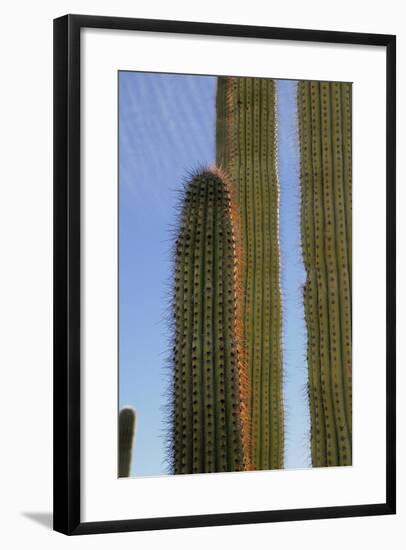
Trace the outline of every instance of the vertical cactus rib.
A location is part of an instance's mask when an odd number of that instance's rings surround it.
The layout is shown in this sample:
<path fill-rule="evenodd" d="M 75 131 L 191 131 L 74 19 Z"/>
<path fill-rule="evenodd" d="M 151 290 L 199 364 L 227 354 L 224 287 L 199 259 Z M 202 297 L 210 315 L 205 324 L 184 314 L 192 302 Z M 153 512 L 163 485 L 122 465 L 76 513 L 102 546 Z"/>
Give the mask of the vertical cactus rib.
<path fill-rule="evenodd" d="M 268 164 L 268 125 L 269 109 L 273 107 L 268 102 L 267 84 L 265 80 L 258 80 L 259 91 L 256 100 L 259 104 L 257 109 L 263 117 L 259 117 L 260 125 L 260 130 L 257 148 L 259 157 L 257 181 L 260 192 L 260 207 L 263 211 L 261 234 L 265 240 L 268 227 L 271 223 L 271 205 L 267 197 L 262 190 L 261 181 L 266 180 L 268 171 L 273 166 Z M 263 443 L 261 450 L 261 461 L 263 469 L 269 469 L 273 463 L 271 455 L 271 439 L 272 431 L 269 419 L 271 418 L 271 397 L 274 386 L 271 382 L 271 369 L 262 367 L 262 398 L 264 419 L 261 436 Z M 272 258 L 271 246 L 262 246 L 263 252 L 261 262 L 262 271 L 261 286 L 261 291 L 264 301 L 269 303 L 271 300 L 272 276 L 271 272 Z M 271 365 L 272 357 L 270 340 L 268 336 L 271 332 L 272 322 L 272 313 L 262 308 L 261 329 L 261 339 L 263 343 L 262 358 L 262 365 Z"/>
<path fill-rule="evenodd" d="M 274 469 L 283 467 L 284 444 L 284 428 L 282 386 L 282 360 L 281 343 L 282 309 L 280 283 L 279 231 L 279 186 L 276 167 L 276 115 L 275 83 L 268 79 L 228 77 L 219 77 L 217 96 L 217 161 L 230 176 L 234 184 L 241 230 L 241 246 L 244 263 L 241 279 L 243 301 L 241 313 L 243 338 L 251 392 L 249 399 L 249 415 L 251 419 L 251 460 L 255 469 Z"/>
<path fill-rule="evenodd" d="M 350 291 L 350 297 L 351 299 L 352 281 L 352 108 L 352 88 L 350 83 L 341 83 L 341 108 L 342 126 L 344 183 L 345 211 L 347 235 L 348 264 Z"/>
<path fill-rule="evenodd" d="M 331 362 L 329 340 L 330 322 L 329 315 L 327 282 L 328 278 L 325 245 L 324 240 L 327 222 L 323 202 L 323 170 L 321 126 L 320 91 L 319 83 L 309 83 L 310 95 L 312 164 L 309 168 L 310 179 L 313 173 L 314 214 L 315 226 L 315 272 L 317 285 L 318 311 L 320 334 L 320 375 L 324 408 L 327 456 L 324 465 L 334 465 L 338 463 L 337 436 L 332 389 Z"/>
<path fill-rule="evenodd" d="M 187 192 L 185 198 L 185 209 L 176 246 L 176 256 L 177 260 L 175 274 L 175 324 L 176 328 L 175 337 L 174 363 L 175 367 L 174 374 L 174 428 L 175 451 L 174 460 L 177 471 L 188 471 L 191 467 L 190 459 L 191 455 L 190 448 L 192 444 L 192 438 L 186 439 L 182 436 L 186 432 L 191 433 L 195 430 L 194 417 L 189 414 L 192 397 L 189 390 L 191 383 L 191 375 L 189 366 L 192 358 L 192 343 L 185 339 L 192 316 L 193 267 L 194 255 L 195 228 L 192 224 L 192 215 L 194 206 L 198 200 L 194 189 Z"/>
<path fill-rule="evenodd" d="M 238 247 L 238 222 L 229 180 L 218 168 L 201 170 L 193 175 L 185 188 L 180 215 L 180 226 L 175 247 L 175 287 L 173 308 L 175 315 L 175 345 L 173 349 L 173 377 L 171 457 L 173 473 L 193 473 L 250 470 L 249 449 L 249 421 L 247 413 L 248 382 L 237 316 L 239 310 L 238 269 L 239 256 Z"/>
<path fill-rule="evenodd" d="M 346 269 L 345 260 L 340 254 L 338 234 L 339 222 L 335 208 L 337 201 L 338 189 L 337 174 L 333 162 L 333 139 L 331 89 L 332 85 L 328 83 L 320 83 L 322 102 L 322 114 L 323 172 L 324 208 L 326 215 L 325 241 L 328 275 L 328 282 L 330 333 L 330 352 L 332 369 L 333 391 L 335 417 L 338 428 L 338 447 L 340 460 L 348 464 L 348 454 L 351 446 L 348 424 L 346 419 L 343 383 L 343 369 L 341 323 L 342 319 L 340 312 L 340 287 L 339 283 L 340 267 Z"/>
<path fill-rule="evenodd" d="M 334 466 L 351 464 L 352 435 L 351 430 L 351 331 L 350 240 L 349 229 L 351 207 L 348 203 L 350 189 L 351 161 L 349 117 L 345 96 L 348 100 L 348 84 L 300 81 L 298 85 L 298 111 L 301 158 L 301 190 L 302 196 L 301 223 L 303 256 L 307 277 L 304 290 L 305 315 L 308 333 L 308 349 L 309 395 L 311 418 L 311 445 L 313 466 Z"/>
<path fill-rule="evenodd" d="M 118 464 L 118 477 L 130 477 L 133 444 L 135 428 L 135 423 L 136 417 L 134 409 L 126 407 L 119 412 L 119 441 Z"/>
<path fill-rule="evenodd" d="M 274 449 L 278 451 L 276 463 L 283 467 L 284 457 L 284 443 L 283 432 L 284 420 L 283 393 L 283 371 L 282 348 L 282 301 L 281 278 L 280 237 L 279 217 L 280 209 L 280 188 L 277 170 L 277 157 L 278 153 L 277 142 L 277 112 L 276 101 L 277 97 L 274 88 L 272 96 L 273 116 L 274 125 L 273 123 L 274 132 L 272 137 L 273 141 L 273 155 L 269 154 L 273 161 L 270 167 L 271 179 L 271 184 L 270 203 L 275 206 L 271 209 L 272 214 L 271 223 L 271 243 L 272 251 L 271 274 L 271 284 L 272 294 L 271 299 L 273 319 L 273 350 L 274 358 L 272 361 L 272 365 L 275 372 L 275 382 L 272 386 L 273 391 L 272 404 L 275 409 L 273 424 L 274 428 L 273 432 L 277 437 L 278 445 L 274 445 Z"/>
<path fill-rule="evenodd" d="M 346 355 L 347 367 L 345 372 L 345 376 L 347 407 L 347 411 L 349 427 L 352 435 L 352 348 L 351 344 L 352 334 L 352 231 L 352 107 L 352 88 L 350 83 L 343 83 L 341 86 L 341 108 L 342 126 L 343 168 L 344 172 L 343 185 L 347 246 L 348 280 L 349 291 L 347 295 L 346 306 L 346 315 L 348 320 L 351 325 L 349 329 L 349 347 L 348 344 L 348 332 L 346 338 Z"/>
<path fill-rule="evenodd" d="M 318 114 L 312 107 L 315 97 L 311 98 L 311 90 L 309 86 L 303 86 L 299 89 L 301 106 L 298 110 L 300 131 L 302 136 L 301 145 L 302 203 L 301 217 L 302 245 L 304 252 L 304 262 L 307 273 L 307 278 L 304 289 L 304 298 L 305 314 L 308 331 L 308 347 L 307 356 L 309 367 L 309 402 L 311 407 L 312 423 L 311 437 L 312 447 L 312 456 L 317 458 L 318 465 L 327 465 L 325 457 L 326 453 L 326 437 L 332 447 L 335 440 L 335 434 L 326 433 L 325 423 L 330 424 L 325 420 L 332 416 L 332 408 L 328 408 L 328 401 L 324 404 L 323 393 L 323 386 L 329 391 L 329 372 L 325 362 L 321 363 L 321 356 L 328 357 L 326 349 L 319 347 L 319 339 L 325 344 L 328 331 L 327 324 L 328 320 L 323 295 L 323 289 L 317 285 L 321 278 L 317 275 L 324 270 L 324 248 L 320 239 L 321 231 L 324 223 L 320 206 L 320 194 L 317 186 L 318 182 L 317 176 L 320 172 L 321 160 L 320 144 L 316 141 L 312 142 L 312 127 L 316 128 L 319 123 Z M 313 166 L 316 177 L 312 178 L 311 171 Z"/>
<path fill-rule="evenodd" d="M 342 366 L 340 374 L 343 387 L 343 393 L 344 411 L 343 415 L 347 429 L 348 446 L 343 449 L 343 460 L 349 460 L 345 450 L 351 450 L 351 398 L 349 394 L 352 356 L 351 335 L 351 317 L 349 271 L 349 260 L 344 185 L 344 172 L 343 135 L 341 103 L 341 85 L 337 83 L 331 83 L 330 88 L 332 127 L 332 141 L 334 177 L 335 232 L 337 251 L 338 291 L 339 298 L 338 303 L 340 325 L 341 347 L 341 360 Z M 344 434 L 340 434 L 340 441 L 343 441 Z"/>

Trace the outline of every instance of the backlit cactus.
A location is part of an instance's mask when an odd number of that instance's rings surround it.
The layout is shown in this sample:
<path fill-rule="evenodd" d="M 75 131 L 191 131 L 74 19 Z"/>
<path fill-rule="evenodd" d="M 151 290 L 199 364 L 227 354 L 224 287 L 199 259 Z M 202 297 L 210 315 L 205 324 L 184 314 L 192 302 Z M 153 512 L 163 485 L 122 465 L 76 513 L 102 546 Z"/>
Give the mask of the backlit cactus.
<path fill-rule="evenodd" d="M 298 111 L 301 160 L 301 189 L 302 197 L 301 218 L 303 254 L 307 277 L 304 289 L 304 301 L 308 340 L 308 389 L 311 417 L 311 450 L 313 466 L 327 466 L 350 465 L 352 461 L 352 370 L 351 297 L 352 212 L 351 197 L 351 85 L 347 83 L 309 82 L 300 81 L 298 85 Z"/>
<path fill-rule="evenodd" d="M 174 329 L 171 407 L 170 462 L 174 474 L 234 471 L 250 469 L 249 451 L 250 439 L 247 401 L 248 385 L 243 348 L 241 344 L 239 272 L 241 268 L 238 238 L 237 213 L 229 180 L 220 170 L 214 168 L 198 171 L 186 184 L 181 204 L 180 221 L 174 252 L 174 294 L 173 305 Z"/>
<path fill-rule="evenodd" d="M 275 81 L 268 79 L 228 77 L 219 77 L 217 96 L 217 162 L 230 176 L 235 185 L 238 210 L 241 226 L 241 238 L 244 266 L 241 276 L 243 337 L 251 391 L 249 406 L 251 421 L 251 460 L 255 469 L 277 469 L 283 467 L 284 453 L 284 422 L 282 368 L 282 305 L 280 281 L 279 216 L 279 184 L 277 175 L 276 116 Z"/>
<path fill-rule="evenodd" d="M 136 415 L 134 409 L 126 407 L 119 412 L 119 443 L 118 466 L 118 477 L 130 477 L 133 444 L 134 438 Z"/>

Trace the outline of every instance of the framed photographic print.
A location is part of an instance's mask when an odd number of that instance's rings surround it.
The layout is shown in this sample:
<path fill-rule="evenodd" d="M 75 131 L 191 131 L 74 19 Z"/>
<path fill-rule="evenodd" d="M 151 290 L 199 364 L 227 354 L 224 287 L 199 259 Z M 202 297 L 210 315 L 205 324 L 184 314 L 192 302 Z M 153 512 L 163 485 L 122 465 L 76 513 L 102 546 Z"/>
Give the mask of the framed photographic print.
<path fill-rule="evenodd" d="M 395 513 L 395 36 L 385 35 L 73 15 L 54 20 L 54 528 L 65 535 L 389 514 Z"/>

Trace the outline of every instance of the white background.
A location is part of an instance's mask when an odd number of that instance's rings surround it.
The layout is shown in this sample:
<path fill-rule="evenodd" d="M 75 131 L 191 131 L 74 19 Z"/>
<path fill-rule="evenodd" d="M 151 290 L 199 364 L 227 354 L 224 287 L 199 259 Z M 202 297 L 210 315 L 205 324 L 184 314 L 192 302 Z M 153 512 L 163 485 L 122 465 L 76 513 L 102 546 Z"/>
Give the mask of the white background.
<path fill-rule="evenodd" d="M 2 140 L 0 219 L 1 243 L 1 354 L 0 413 L 2 421 L 0 540 L 8 548 L 20 548 L 27 544 L 44 548 L 87 547 L 108 548 L 117 544 L 124 548 L 204 548 L 224 545 L 243 548 L 256 543 L 287 548 L 340 548 L 361 544 L 370 549 L 403 548 L 406 529 L 405 473 L 399 468 L 398 480 L 399 494 L 397 517 L 365 518 L 292 523 L 85 537 L 70 539 L 48 530 L 52 482 L 51 435 L 51 390 L 52 350 L 51 331 L 52 195 L 51 191 L 52 161 L 51 121 L 52 117 L 52 18 L 68 12 L 268 25 L 398 34 L 398 57 L 404 61 L 398 64 L 398 98 L 406 96 L 404 15 L 399 1 L 357 2 L 343 0 L 339 2 L 294 1 L 277 4 L 257 1 L 232 3 L 216 0 L 194 5 L 190 2 L 150 0 L 144 5 L 128 2 L 98 0 L 85 2 L 15 2 L 2 9 L 2 79 L 0 109 Z M 406 150 L 405 111 L 399 100 L 398 111 L 398 181 L 406 180 L 405 164 L 399 152 Z M 405 358 L 405 292 L 399 283 L 398 365 L 402 366 Z M 406 464 L 405 399 L 399 399 L 398 465 Z M 400 282 L 406 280 L 405 242 L 406 222 L 404 215 L 399 218 L 398 277 Z M 404 186 L 399 185 L 398 210 L 401 214 L 406 207 Z M 406 391 L 405 373 L 399 368 L 398 377 L 399 397 Z"/>
<path fill-rule="evenodd" d="M 385 49 L 331 45 L 327 46 L 280 41 L 243 40 L 86 29 L 82 33 L 82 181 L 83 258 L 82 271 L 83 306 L 81 327 L 83 342 L 82 365 L 82 521 L 93 521 L 295 508 L 378 503 L 385 501 L 385 253 L 385 134 L 386 112 L 385 79 Z M 353 81 L 353 209 L 355 213 L 353 227 L 353 365 L 354 375 L 353 432 L 353 467 L 225 474 L 206 476 L 171 476 L 127 480 L 117 479 L 117 298 L 117 93 L 117 67 L 123 70 L 142 70 L 215 74 L 225 73 L 274 77 Z M 371 324 L 370 296 L 374 294 L 376 318 Z M 374 113 L 375 133 L 370 132 L 371 111 Z M 100 315 L 100 296 L 103 296 L 103 315 Z M 148 52 L 139 57 L 136 52 Z"/>

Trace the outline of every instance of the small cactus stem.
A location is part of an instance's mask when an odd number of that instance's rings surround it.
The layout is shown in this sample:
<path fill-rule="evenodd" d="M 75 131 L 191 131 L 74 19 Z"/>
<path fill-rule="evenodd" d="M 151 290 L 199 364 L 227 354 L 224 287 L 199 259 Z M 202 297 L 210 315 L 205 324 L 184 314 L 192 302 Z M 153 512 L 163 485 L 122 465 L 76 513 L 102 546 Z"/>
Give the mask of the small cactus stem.
<path fill-rule="evenodd" d="M 276 171 L 276 115 L 275 82 L 268 79 L 229 77 L 219 77 L 217 97 L 217 160 L 231 177 L 234 183 L 241 230 L 241 246 L 244 262 L 241 280 L 244 300 L 242 305 L 243 335 L 251 392 L 249 399 L 249 408 L 251 420 L 251 459 L 254 469 L 273 469 L 283 467 L 284 441 L 284 412 L 283 408 L 281 339 L 282 311 L 280 284 L 279 232 L 279 184 Z"/>
<path fill-rule="evenodd" d="M 118 478 L 126 477 L 130 477 L 133 445 L 134 438 L 136 417 L 134 409 L 130 407 L 124 407 L 119 414 L 119 441 L 118 464 Z"/>
<path fill-rule="evenodd" d="M 300 81 L 298 85 L 298 105 L 301 159 L 302 217 L 301 223 L 304 260 L 307 276 L 304 295 L 308 340 L 309 391 L 311 418 L 312 442 L 312 466 L 334 466 L 351 464 L 351 304 L 351 290 L 349 272 L 350 255 L 348 231 L 351 208 L 348 204 L 350 164 L 351 157 L 347 150 L 351 140 L 351 134 L 348 135 L 348 116 L 342 96 L 348 94 L 347 85 L 336 83 Z"/>
<path fill-rule="evenodd" d="M 181 416 L 180 435 L 175 430 L 172 445 L 172 463 L 174 473 L 199 473 L 250 469 L 249 454 L 249 420 L 245 413 L 248 388 L 241 386 L 248 382 L 241 344 L 237 330 L 236 314 L 240 297 L 237 288 L 238 255 L 236 249 L 236 221 L 228 183 L 219 168 L 203 169 L 192 176 L 185 189 L 177 248 L 175 271 L 175 281 L 176 287 L 174 308 L 177 313 L 175 331 L 182 356 L 174 354 L 174 377 L 173 420 L 176 426 L 180 425 L 177 419 Z M 179 268 L 185 274 L 183 286 L 178 285 L 176 277 Z M 177 376 L 180 360 L 181 380 Z M 181 449 L 181 461 L 179 461 L 179 445 Z M 180 393 L 182 399 L 175 398 Z"/>

